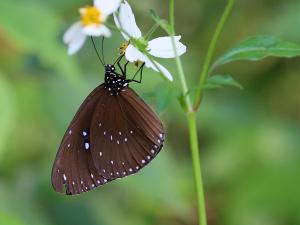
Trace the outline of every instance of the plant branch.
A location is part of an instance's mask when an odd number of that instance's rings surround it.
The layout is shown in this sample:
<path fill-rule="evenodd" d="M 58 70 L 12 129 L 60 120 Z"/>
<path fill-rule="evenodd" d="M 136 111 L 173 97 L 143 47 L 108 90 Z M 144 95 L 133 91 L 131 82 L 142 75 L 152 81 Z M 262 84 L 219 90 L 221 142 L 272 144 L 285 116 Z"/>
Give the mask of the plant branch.
<path fill-rule="evenodd" d="M 197 193 L 198 213 L 199 225 L 207 225 L 206 213 L 205 200 L 205 196 L 204 192 L 203 181 L 201 171 L 201 164 L 200 160 L 199 147 L 197 129 L 196 112 L 191 112 L 193 113 L 189 113 L 187 117 L 188 121 L 190 144 L 192 158 L 193 164 L 194 176 Z"/>
<path fill-rule="evenodd" d="M 193 111 L 192 104 L 190 97 L 185 75 L 183 68 L 182 63 L 177 51 L 174 37 L 175 35 L 174 1 L 175 0 L 170 0 L 170 19 L 172 42 L 173 47 L 176 57 L 176 63 L 183 93 L 183 100 L 187 108 L 187 112 L 186 112 L 188 123 L 190 143 L 191 152 L 193 164 L 194 176 L 195 183 L 196 187 L 198 211 L 199 225 L 207 225 L 206 216 L 205 202 L 204 191 L 201 172 L 200 160 L 198 140 L 197 129 L 196 112 Z"/>
<path fill-rule="evenodd" d="M 204 63 L 202 71 L 201 70 L 200 78 L 198 86 L 199 88 L 197 92 L 196 92 L 194 104 L 194 108 L 196 111 L 199 107 L 202 99 L 203 89 L 206 79 L 209 73 L 209 69 L 214 52 L 215 49 L 220 36 L 223 30 L 225 23 L 227 20 L 229 16 L 235 2 L 235 0 L 228 0 L 227 6 L 226 7 L 219 21 L 214 34 L 210 43 Z"/>
<path fill-rule="evenodd" d="M 188 111 L 191 112 L 193 111 L 192 102 L 189 95 L 187 94 L 188 92 L 188 88 L 187 83 L 185 77 L 185 75 L 181 60 L 178 54 L 178 53 L 175 42 L 175 37 L 174 39 L 175 33 L 175 27 L 174 10 L 175 6 L 174 5 L 174 0 L 170 0 L 170 16 L 171 34 L 172 44 L 175 54 L 175 59 L 178 72 L 182 89 L 183 93 L 183 97 Z"/>

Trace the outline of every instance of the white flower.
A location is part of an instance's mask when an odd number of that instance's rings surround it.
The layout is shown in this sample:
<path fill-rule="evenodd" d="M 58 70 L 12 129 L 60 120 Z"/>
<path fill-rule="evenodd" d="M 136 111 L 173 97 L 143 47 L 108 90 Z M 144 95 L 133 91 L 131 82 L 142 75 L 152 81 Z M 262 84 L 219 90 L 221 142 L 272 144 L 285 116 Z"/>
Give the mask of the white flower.
<path fill-rule="evenodd" d="M 80 21 L 76 22 L 66 31 L 63 37 L 64 43 L 68 45 L 68 53 L 71 55 L 76 53 L 83 45 L 85 41 L 87 36 L 98 36 L 111 37 L 111 32 L 104 24 L 108 16 L 115 12 L 120 6 L 121 0 L 94 0 L 94 6 L 89 6 L 79 9 L 79 14 L 80 12 L 81 17 Z"/>
<path fill-rule="evenodd" d="M 121 47 L 124 52 L 126 59 L 131 62 L 144 62 L 146 67 L 150 68 L 158 72 L 162 72 L 164 76 L 168 79 L 172 81 L 173 77 L 167 69 L 157 62 L 149 59 L 149 57 L 132 44 L 130 43 L 130 39 L 142 39 L 142 34 L 136 23 L 134 15 L 130 6 L 127 1 L 123 1 L 118 11 L 118 13 L 114 13 L 114 19 L 117 27 L 121 28 L 124 32 L 121 33 L 125 39 L 130 44 Z M 145 49 L 149 54 L 155 57 L 164 58 L 175 58 L 176 56 L 173 48 L 172 41 L 172 37 L 159 37 L 148 42 Z M 179 56 L 186 52 L 186 46 L 180 42 L 181 36 L 175 36 L 175 45 Z"/>

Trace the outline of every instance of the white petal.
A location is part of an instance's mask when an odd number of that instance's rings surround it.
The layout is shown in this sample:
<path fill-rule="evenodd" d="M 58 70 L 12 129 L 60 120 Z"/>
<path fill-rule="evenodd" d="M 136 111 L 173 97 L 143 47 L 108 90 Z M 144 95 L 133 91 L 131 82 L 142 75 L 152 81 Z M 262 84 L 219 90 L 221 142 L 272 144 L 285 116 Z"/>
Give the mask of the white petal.
<path fill-rule="evenodd" d="M 103 14 L 107 16 L 115 12 L 119 7 L 121 3 L 121 0 L 94 0 L 94 4 Z"/>
<path fill-rule="evenodd" d="M 135 62 L 139 60 L 140 61 L 145 62 L 147 59 L 147 57 L 141 52 L 131 44 L 126 48 L 125 56 L 127 60 L 131 62 Z"/>
<path fill-rule="evenodd" d="M 77 23 L 72 24 L 70 27 L 65 33 L 63 37 L 63 42 L 66 44 L 70 43 L 78 34 L 79 33 L 81 33 L 82 27 L 81 23 L 79 22 L 75 22 Z"/>
<path fill-rule="evenodd" d="M 149 41 L 148 46 L 148 50 L 150 54 L 156 57 L 163 58 L 173 58 L 175 57 L 175 53 L 173 49 L 172 40 L 172 38 L 170 37 L 160 37 Z M 186 51 L 186 46 L 184 45 L 180 42 L 181 36 L 176 36 L 174 37 L 175 41 L 175 45 L 179 56 L 185 53 Z"/>
<path fill-rule="evenodd" d="M 162 73 L 165 77 L 171 81 L 173 81 L 173 78 L 169 71 L 164 67 L 158 63 L 154 61 L 153 62 L 145 55 L 132 45 L 130 44 L 127 48 L 125 54 L 126 59 L 131 62 L 142 61 L 140 62 L 145 62 L 145 66 L 148 68 L 150 68 L 157 72 L 162 72 Z"/>
<path fill-rule="evenodd" d="M 111 31 L 104 25 L 91 25 L 84 27 L 82 30 L 83 33 L 89 36 L 99 36 L 110 37 L 111 35 Z"/>
<path fill-rule="evenodd" d="M 68 44 L 68 54 L 71 55 L 75 54 L 83 45 L 85 41 L 86 37 L 87 36 L 82 33 L 78 33 L 76 36 L 76 38 L 73 38 Z"/>
<path fill-rule="evenodd" d="M 146 67 L 151 68 L 156 71 L 159 72 L 161 72 L 168 80 L 173 81 L 173 78 L 170 72 L 163 66 L 162 65 L 155 61 L 151 62 L 151 60 L 149 64 L 149 62 L 145 62 Z"/>
<path fill-rule="evenodd" d="M 118 28 L 122 28 L 125 32 L 126 33 L 122 32 L 123 37 L 127 40 L 131 39 L 128 36 L 128 35 L 133 38 L 139 38 L 142 36 L 141 32 L 136 23 L 135 17 L 131 8 L 127 1 L 123 1 L 125 2 L 122 2 L 119 10 L 118 13 L 114 13 L 114 18 L 116 25 Z"/>

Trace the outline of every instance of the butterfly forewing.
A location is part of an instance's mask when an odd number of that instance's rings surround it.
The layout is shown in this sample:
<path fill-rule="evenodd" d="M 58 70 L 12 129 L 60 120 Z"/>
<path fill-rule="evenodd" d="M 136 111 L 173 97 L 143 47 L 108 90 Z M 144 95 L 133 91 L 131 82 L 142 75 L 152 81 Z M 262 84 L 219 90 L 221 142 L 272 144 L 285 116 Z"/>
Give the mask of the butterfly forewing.
<path fill-rule="evenodd" d="M 78 194 L 84 191 L 86 191 L 105 182 L 105 178 L 101 177 L 95 168 L 90 150 L 91 146 L 87 149 L 88 146 L 85 146 L 85 142 L 88 143 L 88 138 L 85 139 L 85 134 L 90 136 L 89 129 L 92 117 L 98 102 L 102 102 L 104 98 L 103 94 L 105 90 L 102 85 L 98 87 L 88 96 L 79 109 L 66 132 L 59 148 L 52 171 L 52 185 L 57 192 L 63 192 L 65 191 L 69 194 Z"/>

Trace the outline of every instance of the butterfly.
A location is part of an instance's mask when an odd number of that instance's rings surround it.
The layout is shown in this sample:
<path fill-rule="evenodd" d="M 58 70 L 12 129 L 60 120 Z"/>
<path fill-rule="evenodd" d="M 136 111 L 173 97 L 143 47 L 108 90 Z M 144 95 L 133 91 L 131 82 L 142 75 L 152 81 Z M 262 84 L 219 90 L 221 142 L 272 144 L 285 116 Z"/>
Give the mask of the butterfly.
<path fill-rule="evenodd" d="M 151 109 L 138 95 L 134 90 L 129 87 L 129 84 L 135 80 L 126 78 L 126 66 L 123 70 L 118 62 L 121 74 L 116 72 L 116 66 L 109 64 L 105 66 L 105 78 L 104 83 L 95 88 L 84 101 L 77 112 L 66 131 L 59 147 L 54 163 L 52 171 L 52 184 L 56 192 L 66 193 L 68 195 L 74 195 L 86 192 L 116 179 L 125 177 L 136 173 L 146 166 L 152 160 L 153 160 L 163 147 L 164 139 L 164 128 L 162 122 Z"/>

